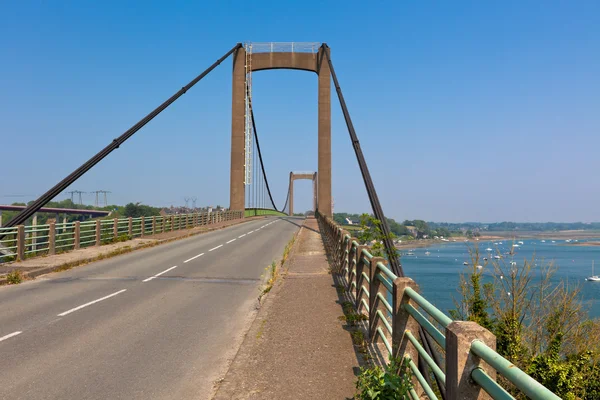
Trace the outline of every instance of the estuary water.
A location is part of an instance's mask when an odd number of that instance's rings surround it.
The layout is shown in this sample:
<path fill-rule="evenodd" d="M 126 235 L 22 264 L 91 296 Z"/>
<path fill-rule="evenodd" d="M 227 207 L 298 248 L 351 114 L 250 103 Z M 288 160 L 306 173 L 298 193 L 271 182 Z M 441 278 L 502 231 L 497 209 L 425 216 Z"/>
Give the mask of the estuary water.
<path fill-rule="evenodd" d="M 502 268 L 507 269 L 511 260 L 522 266 L 525 259 L 530 261 L 535 255 L 535 263 L 542 266 L 552 262 L 557 269 L 552 280 L 557 283 L 563 280 L 581 286 L 582 300 L 587 307 L 591 318 L 600 317 L 600 282 L 589 282 L 584 279 L 592 274 L 592 261 L 595 260 L 595 275 L 600 275 L 600 246 L 578 246 L 565 243 L 565 240 L 555 240 L 554 244 L 551 239 L 525 239 L 505 240 L 477 242 L 481 256 L 487 256 L 487 248 L 493 249 L 492 255 L 502 253 L 505 264 Z M 425 248 L 417 248 L 411 251 L 415 255 L 406 255 L 407 249 L 402 250 L 401 262 L 406 274 L 418 283 L 424 296 L 441 310 L 446 313 L 454 307 L 453 298 L 459 298 L 458 289 L 460 273 L 473 267 L 463 265 L 463 262 L 472 262 L 466 242 L 449 242 Z M 490 279 L 494 268 L 489 264 L 484 270 L 484 274 Z M 512 256 L 504 254 L 510 251 L 513 244 L 518 244 Z M 577 242 L 598 241 L 600 239 L 585 239 Z"/>

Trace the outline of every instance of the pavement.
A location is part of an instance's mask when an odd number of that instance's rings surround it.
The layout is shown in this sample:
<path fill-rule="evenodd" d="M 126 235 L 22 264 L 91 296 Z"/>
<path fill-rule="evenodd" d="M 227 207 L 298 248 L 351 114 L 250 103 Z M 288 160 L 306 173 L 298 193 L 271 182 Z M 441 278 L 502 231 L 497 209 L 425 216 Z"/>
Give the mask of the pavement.
<path fill-rule="evenodd" d="M 314 218 L 308 218 L 298 234 L 297 242 L 284 268 L 284 275 L 273 288 L 257 315 L 225 377 L 217 390 L 214 400 L 240 399 L 344 399 L 353 397 L 360 356 L 355 351 L 350 334 L 338 318 L 343 315 L 340 300 L 328 265 L 317 222 Z"/>
<path fill-rule="evenodd" d="M 0 399 L 209 399 L 213 396 L 214 384 L 226 372 L 257 312 L 259 296 L 266 266 L 281 258 L 285 246 L 302 224 L 302 219 L 269 217 L 129 253 L 63 272 L 44 275 L 18 285 L 0 287 Z"/>

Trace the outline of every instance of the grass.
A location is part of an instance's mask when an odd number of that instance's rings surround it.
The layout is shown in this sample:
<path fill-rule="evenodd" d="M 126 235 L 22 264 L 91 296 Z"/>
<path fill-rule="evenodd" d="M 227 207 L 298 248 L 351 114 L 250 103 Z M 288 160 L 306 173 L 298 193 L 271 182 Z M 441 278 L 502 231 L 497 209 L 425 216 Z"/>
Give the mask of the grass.
<path fill-rule="evenodd" d="M 266 323 L 266 319 L 263 319 L 261 322 L 260 326 L 256 334 L 256 338 L 257 340 L 261 338 L 263 334 L 264 330 L 264 327 Z"/>
<path fill-rule="evenodd" d="M 279 276 L 279 268 L 282 267 L 287 260 L 289 256 L 292 247 L 295 241 L 295 237 L 294 235 L 286 245 L 284 249 L 283 255 L 279 265 L 274 261 L 265 269 L 269 275 L 269 279 L 267 280 L 266 284 L 259 297 L 259 302 L 263 296 L 270 292 Z"/>
<path fill-rule="evenodd" d="M 21 283 L 24 279 L 24 277 L 21 271 L 19 270 L 14 270 L 12 271 L 6 275 L 7 283 L 7 284 L 12 285 Z"/>

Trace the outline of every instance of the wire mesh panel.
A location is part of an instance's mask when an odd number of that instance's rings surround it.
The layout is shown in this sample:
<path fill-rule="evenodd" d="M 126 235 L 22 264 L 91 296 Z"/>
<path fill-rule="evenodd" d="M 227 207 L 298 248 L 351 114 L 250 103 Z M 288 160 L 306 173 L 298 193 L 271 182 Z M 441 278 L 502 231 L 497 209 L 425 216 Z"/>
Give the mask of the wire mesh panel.
<path fill-rule="evenodd" d="M 261 53 L 284 52 L 313 53 L 317 53 L 322 43 L 317 42 L 261 42 L 257 43 L 246 43 L 245 45 L 246 49 L 250 48 L 252 53 Z"/>

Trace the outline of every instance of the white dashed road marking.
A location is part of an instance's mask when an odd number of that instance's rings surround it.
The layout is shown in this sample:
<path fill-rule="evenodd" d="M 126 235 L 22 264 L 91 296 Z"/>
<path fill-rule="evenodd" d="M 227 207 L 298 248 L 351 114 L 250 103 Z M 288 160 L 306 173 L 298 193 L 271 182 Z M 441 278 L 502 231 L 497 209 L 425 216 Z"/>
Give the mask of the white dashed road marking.
<path fill-rule="evenodd" d="M 10 334 L 6 335 L 2 337 L 0 337 L 0 342 L 2 341 L 18 335 L 22 333 L 22 331 L 18 331 Z"/>
<path fill-rule="evenodd" d="M 152 280 L 159 276 L 160 276 L 165 273 L 173 269 L 177 268 L 177 266 L 174 266 L 170 268 L 155 275 L 142 281 L 143 282 L 147 282 Z"/>
<path fill-rule="evenodd" d="M 215 247 L 209 250 L 209 252 L 217 249 L 223 246 L 222 244 L 220 245 Z"/>
<path fill-rule="evenodd" d="M 227 241 L 226 244 L 228 244 L 236 240 L 238 240 L 234 238 L 234 239 Z"/>
<path fill-rule="evenodd" d="M 57 315 L 60 317 L 64 316 L 71 313 L 75 311 L 77 311 L 83 308 L 96 303 L 110 298 L 126 291 L 128 289 L 124 289 L 114 293 L 96 300 L 90 302 L 79 306 L 59 314 Z"/>
<path fill-rule="evenodd" d="M 205 254 L 203 253 L 201 253 L 189 259 L 184 261 L 184 263 L 186 263 L 195 259 Z"/>

